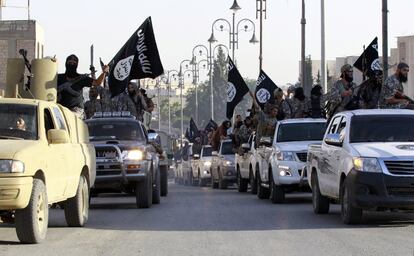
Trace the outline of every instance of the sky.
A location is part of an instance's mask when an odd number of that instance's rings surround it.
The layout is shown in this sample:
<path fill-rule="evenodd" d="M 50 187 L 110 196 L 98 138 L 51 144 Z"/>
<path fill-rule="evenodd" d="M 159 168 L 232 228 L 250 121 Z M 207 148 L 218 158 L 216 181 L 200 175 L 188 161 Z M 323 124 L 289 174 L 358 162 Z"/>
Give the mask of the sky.
<path fill-rule="evenodd" d="M 199 44 L 209 45 L 207 40 L 210 36 L 213 22 L 220 17 L 231 21 L 232 13 L 229 9 L 234 0 L 120 0 L 116 1 L 104 0 L 72 0 L 68 1 L 58 0 L 31 0 L 31 18 L 37 20 L 45 31 L 45 55 L 50 56 L 56 55 L 60 62 L 59 70 L 64 71 L 64 58 L 73 53 L 80 57 L 79 72 L 86 73 L 89 68 L 89 46 L 94 43 L 95 53 L 95 66 L 99 66 L 99 56 L 108 63 L 132 34 L 148 16 L 152 16 L 154 29 L 161 57 L 165 70 L 179 69 L 179 64 L 182 60 L 191 58 L 193 47 Z M 263 70 L 278 84 L 294 83 L 298 78 L 301 44 L 301 0 L 267 0 L 267 18 L 264 23 L 263 46 L 264 55 Z M 381 0 L 325 0 L 326 24 L 326 55 L 328 59 L 345 56 L 361 54 L 363 45 L 368 45 L 374 37 L 379 36 L 380 49 L 382 46 Z M 389 0 L 389 47 L 396 47 L 397 36 L 414 35 L 414 0 Z M 257 79 L 259 69 L 259 46 L 248 43 L 253 32 L 240 32 L 239 47 L 236 51 L 236 58 L 239 70 L 245 78 Z M 320 59 L 320 0 L 306 0 L 306 55 L 311 55 L 312 59 Z M 255 22 L 257 29 L 259 24 L 256 18 L 256 0 L 238 0 L 241 10 L 236 13 L 236 22 L 247 17 Z M 3 19 L 27 19 L 27 14 L 24 9 L 3 8 Z M 215 31 L 215 37 L 223 44 L 228 45 L 228 33 Z M 6 6 L 25 6 L 27 0 L 6 0 Z M 201 79 L 207 79 L 205 71 L 201 71 Z"/>

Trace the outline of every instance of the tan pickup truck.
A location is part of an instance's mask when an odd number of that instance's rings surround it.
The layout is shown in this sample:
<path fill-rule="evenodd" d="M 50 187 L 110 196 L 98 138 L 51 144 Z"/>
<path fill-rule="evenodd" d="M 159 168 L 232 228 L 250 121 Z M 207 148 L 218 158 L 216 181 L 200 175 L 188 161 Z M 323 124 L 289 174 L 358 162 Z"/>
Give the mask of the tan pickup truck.
<path fill-rule="evenodd" d="M 22 99 L 0 99 L 0 216 L 3 223 L 15 223 L 17 235 L 20 241 L 24 243 L 39 243 L 45 238 L 48 225 L 48 210 L 50 205 L 58 204 L 64 209 L 66 221 L 69 226 L 83 227 L 88 220 L 89 200 L 89 190 L 94 183 L 96 174 L 95 161 L 95 151 L 93 145 L 89 143 L 89 137 L 87 125 L 67 109 L 55 103 L 38 100 Z"/>

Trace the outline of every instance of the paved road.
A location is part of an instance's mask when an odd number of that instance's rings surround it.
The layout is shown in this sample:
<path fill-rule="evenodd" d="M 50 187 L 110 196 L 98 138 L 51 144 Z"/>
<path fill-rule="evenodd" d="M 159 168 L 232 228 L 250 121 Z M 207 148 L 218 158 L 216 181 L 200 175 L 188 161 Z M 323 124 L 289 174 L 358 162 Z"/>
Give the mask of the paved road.
<path fill-rule="evenodd" d="M 181 255 L 347 255 L 414 255 L 414 214 L 389 213 L 383 214 L 373 213 L 366 216 L 364 225 L 356 227 L 341 225 L 338 206 L 334 206 L 329 215 L 315 216 L 311 210 L 311 199 L 309 194 L 296 194 L 289 197 L 288 203 L 281 205 L 272 205 L 269 200 L 259 200 L 256 196 L 238 193 L 234 188 L 223 191 L 208 188 L 188 187 L 170 184 L 170 195 L 159 204 L 148 210 L 136 210 L 133 197 L 125 197 L 115 196 L 93 199 L 89 222 L 86 228 L 65 228 L 63 212 L 59 210 L 51 210 L 51 215 L 47 240 L 41 245 L 19 245 L 13 226 L 0 225 L 0 255 L 60 255 Z"/>

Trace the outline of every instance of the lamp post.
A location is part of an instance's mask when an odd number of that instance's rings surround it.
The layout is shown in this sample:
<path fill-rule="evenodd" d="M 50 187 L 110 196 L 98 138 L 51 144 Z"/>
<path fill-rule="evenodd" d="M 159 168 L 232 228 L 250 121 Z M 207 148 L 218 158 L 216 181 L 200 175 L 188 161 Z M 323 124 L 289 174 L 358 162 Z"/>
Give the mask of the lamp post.
<path fill-rule="evenodd" d="M 256 39 L 255 30 L 255 25 L 253 21 L 249 19 L 245 18 L 240 20 L 236 23 L 236 12 L 241 9 L 236 0 L 234 0 L 233 4 L 230 9 L 233 11 L 232 20 L 231 24 L 227 19 L 221 18 L 214 21 L 212 25 L 212 36 L 214 39 L 214 30 L 221 31 L 221 32 L 225 30 L 224 26 L 227 25 L 228 27 L 227 31 L 229 32 L 229 47 L 232 51 L 232 58 L 234 62 L 236 62 L 235 57 L 235 50 L 238 49 L 239 38 L 238 37 L 240 32 L 242 31 L 246 32 L 253 31 L 252 37 L 249 42 L 253 44 L 260 42 Z M 244 24 L 243 28 L 241 31 L 240 26 Z M 217 29 L 216 25 L 219 25 Z"/>
<path fill-rule="evenodd" d="M 263 59 L 263 18 L 266 19 L 267 13 L 267 4 L 266 0 L 256 0 L 256 19 L 258 19 L 259 17 L 260 23 L 260 37 L 259 42 L 260 40 L 259 53 L 259 73 L 262 69 Z"/>
<path fill-rule="evenodd" d="M 178 75 L 179 77 L 180 90 L 181 114 L 181 146 L 183 146 L 184 127 L 183 120 L 183 107 L 184 109 L 183 102 L 183 93 L 184 81 L 184 77 L 186 72 L 192 72 L 192 71 L 188 69 L 188 63 L 186 66 L 184 71 L 182 65 L 186 62 L 191 63 L 191 61 L 187 59 L 186 60 L 181 61 Z"/>
<path fill-rule="evenodd" d="M 170 70 L 166 72 L 166 73 L 162 78 L 167 86 L 168 100 L 168 132 L 171 136 L 171 99 L 170 101 L 171 95 L 171 79 L 174 78 L 175 80 L 177 75 L 178 77 L 179 71 L 175 70 Z"/>
<path fill-rule="evenodd" d="M 388 77 L 388 0 L 382 0 L 382 26 L 383 46 L 383 75 L 384 83 L 385 83 Z"/>
<path fill-rule="evenodd" d="M 308 87 L 306 79 L 306 65 L 305 48 L 306 50 L 305 43 L 305 30 L 306 26 L 305 9 L 305 0 L 302 0 L 302 9 L 301 28 L 301 66 L 302 72 L 301 76 L 302 88 L 304 89 L 305 95 L 309 96 L 308 95 L 309 91 L 308 92 Z"/>

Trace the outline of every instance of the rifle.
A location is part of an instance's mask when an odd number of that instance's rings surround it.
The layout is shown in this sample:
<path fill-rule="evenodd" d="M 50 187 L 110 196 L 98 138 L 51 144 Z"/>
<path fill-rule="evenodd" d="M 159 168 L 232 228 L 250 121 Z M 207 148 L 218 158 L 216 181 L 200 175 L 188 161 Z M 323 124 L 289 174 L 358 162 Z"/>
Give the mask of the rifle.
<path fill-rule="evenodd" d="M 94 66 L 94 48 L 93 43 L 90 47 L 90 67 L 91 75 L 94 80 L 96 79 L 95 72 L 96 74 L 96 70 Z"/>
<path fill-rule="evenodd" d="M 31 69 L 31 65 L 27 57 L 27 50 L 23 49 L 20 49 L 19 52 L 20 56 L 21 54 L 24 60 L 25 64 L 25 65 L 30 74 L 27 77 L 28 80 L 27 81 L 25 85 L 25 90 L 28 91 L 30 90 L 32 74 L 30 73 L 32 73 Z"/>

